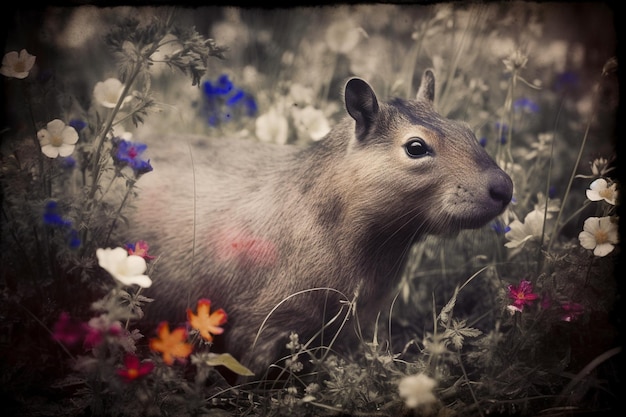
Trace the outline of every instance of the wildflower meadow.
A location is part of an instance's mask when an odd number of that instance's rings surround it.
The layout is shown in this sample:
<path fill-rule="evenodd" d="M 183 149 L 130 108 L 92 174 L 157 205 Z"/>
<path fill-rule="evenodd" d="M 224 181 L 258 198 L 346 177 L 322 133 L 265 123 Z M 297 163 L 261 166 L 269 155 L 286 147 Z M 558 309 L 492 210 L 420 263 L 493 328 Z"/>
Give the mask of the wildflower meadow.
<path fill-rule="evenodd" d="M 610 2 L 430 2 L 410 4 L 345 4 L 311 7 L 262 8 L 202 6 L 92 6 L 13 8 L 3 19 L 6 36 L 0 71 L 3 106 L 0 151 L 1 218 L 0 279 L 0 410 L 11 416 L 551 416 L 608 415 L 623 408 L 622 283 L 616 273 L 620 259 L 621 170 L 619 164 L 619 70 L 616 20 Z M 436 75 L 435 107 L 442 116 L 467 122 L 482 147 L 513 180 L 513 199 L 504 212 L 486 226 L 449 236 L 428 236 L 407 249 L 407 264 L 399 284 L 389 288 L 393 302 L 375 315 L 375 323 L 363 323 L 355 302 L 359 294 L 348 294 L 332 320 L 337 332 L 356 332 L 359 343 L 346 351 L 332 333 L 321 344 L 290 327 L 281 343 L 289 354 L 272 364 L 265 375 L 254 374 L 237 356 L 220 348 L 221 337 L 233 330 L 228 309 L 213 300 L 210 281 L 183 312 L 184 326 L 159 317 L 159 299 L 147 296 L 167 258 L 146 238 L 131 240 L 128 234 L 143 180 L 157 172 L 159 154 L 188 152 L 186 143 L 159 140 L 165 133 L 248 139 L 252 153 L 257 142 L 302 147 L 322 140 L 345 114 L 343 87 L 351 76 L 367 80 L 379 98 L 413 98 L 426 68 Z M 271 263 L 276 255 L 268 243 L 244 238 L 240 248 L 223 248 Z M 156 220 L 150 227 L 157 234 L 167 226 Z M 359 331 L 367 324 L 373 327 L 373 337 Z M 188 247 L 192 262 L 204 256 Z M 202 164 L 194 164 L 189 172 L 201 172 Z"/>

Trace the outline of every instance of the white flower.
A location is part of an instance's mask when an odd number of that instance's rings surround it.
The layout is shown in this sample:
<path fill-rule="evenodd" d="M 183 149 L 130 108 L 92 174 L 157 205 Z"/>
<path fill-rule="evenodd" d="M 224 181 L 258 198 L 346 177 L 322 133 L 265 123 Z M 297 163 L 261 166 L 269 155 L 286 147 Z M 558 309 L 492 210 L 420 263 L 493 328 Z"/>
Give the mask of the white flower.
<path fill-rule="evenodd" d="M 560 212 L 561 200 L 557 198 L 557 199 L 548 198 L 547 205 L 546 204 L 546 199 L 545 195 L 540 191 L 537 195 L 537 202 L 534 206 L 534 211 L 546 212 L 546 218 L 552 218 L 552 212 Z"/>
<path fill-rule="evenodd" d="M 100 266 L 108 272 L 118 281 L 124 285 L 131 285 L 136 284 L 146 289 L 152 285 L 152 281 L 147 275 L 143 275 L 147 268 L 146 262 L 143 257 L 135 255 L 129 255 L 126 249 L 118 247 L 114 249 L 109 248 L 105 249 L 100 248 L 96 250 L 96 255 Z"/>
<path fill-rule="evenodd" d="M 605 217 L 590 217 L 586 219 L 583 226 L 583 230 L 579 235 L 579 240 L 582 247 L 586 249 L 593 250 L 594 256 L 603 257 L 613 251 L 614 245 L 618 243 L 618 231 L 617 226 L 610 216 Z"/>
<path fill-rule="evenodd" d="M 97 82 L 95 86 L 94 85 L 93 95 L 96 101 L 106 108 L 114 108 L 119 100 L 123 92 L 124 86 L 117 78 L 110 78 L 102 82 Z M 133 97 L 129 95 L 124 99 L 124 103 L 128 102 Z"/>
<path fill-rule="evenodd" d="M 289 96 L 292 102 L 296 105 L 306 105 L 310 104 L 313 100 L 314 93 L 312 88 L 303 86 L 303 84 L 295 83 L 290 85 Z"/>
<path fill-rule="evenodd" d="M 328 121 L 321 110 L 315 108 L 309 105 L 301 109 L 294 109 L 293 112 L 294 123 L 299 134 L 303 135 L 307 139 L 309 138 L 315 141 L 322 139 L 330 130 L 330 126 Z"/>
<path fill-rule="evenodd" d="M 42 152 L 47 156 L 51 158 L 55 158 L 59 156 L 66 157 L 73 153 L 75 145 L 79 138 L 77 131 L 73 127 L 65 125 L 65 123 L 58 119 L 56 119 L 49 122 L 46 127 L 38 131 L 37 136 L 40 142 L 42 148 Z"/>
<path fill-rule="evenodd" d="M 590 186 L 586 191 L 587 198 L 592 201 L 598 201 L 603 200 L 612 205 L 615 205 L 617 196 L 616 183 L 609 185 L 607 181 L 602 178 L 600 178 L 593 181 Z"/>
<path fill-rule="evenodd" d="M 605 174 L 613 169 L 612 167 L 609 167 L 609 161 L 605 158 L 597 158 L 591 163 L 591 167 L 592 173 L 595 176 L 600 176 L 605 175 Z"/>
<path fill-rule="evenodd" d="M 510 230 L 504 235 L 510 241 L 505 244 L 506 247 L 511 248 L 519 247 L 529 240 L 541 238 L 543 232 L 544 212 L 537 210 L 533 210 L 526 215 L 523 223 L 518 220 L 514 220 L 509 226 Z"/>
<path fill-rule="evenodd" d="M 328 47 L 333 51 L 337 53 L 348 53 L 356 46 L 364 32 L 364 30 L 356 25 L 352 19 L 346 18 L 348 19 L 339 19 L 329 25 L 326 31 L 325 37 Z"/>
<path fill-rule="evenodd" d="M 264 142 L 271 142 L 281 144 L 286 144 L 288 137 L 288 122 L 285 116 L 280 113 L 273 107 L 267 112 L 257 118 L 255 124 L 255 132 L 258 139 Z"/>
<path fill-rule="evenodd" d="M 15 51 L 11 51 L 4 55 L 1 68 L 0 69 L 0 73 L 6 77 L 22 79 L 26 78 L 34 65 L 36 58 L 35 56 L 31 55 L 23 48 L 19 53 Z"/>
<path fill-rule="evenodd" d="M 513 72 L 525 68 L 528 61 L 528 55 L 520 49 L 516 49 L 508 56 L 502 60 L 508 72 Z"/>
<path fill-rule="evenodd" d="M 406 406 L 410 408 L 415 408 L 421 405 L 426 405 L 435 402 L 436 398 L 432 391 L 436 384 L 435 380 L 422 373 L 417 375 L 407 376 L 402 379 L 398 385 L 400 398 L 404 398 Z"/>

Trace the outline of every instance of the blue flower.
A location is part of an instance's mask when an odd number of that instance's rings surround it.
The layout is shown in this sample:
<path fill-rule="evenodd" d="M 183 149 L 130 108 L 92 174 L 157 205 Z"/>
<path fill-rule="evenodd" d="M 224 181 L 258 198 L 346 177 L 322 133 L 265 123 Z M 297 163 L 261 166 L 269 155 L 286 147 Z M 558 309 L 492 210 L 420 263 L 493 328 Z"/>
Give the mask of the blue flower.
<path fill-rule="evenodd" d="M 505 144 L 507 141 L 507 137 L 509 129 L 508 125 L 504 123 L 496 122 L 494 126 L 498 134 L 500 134 L 500 138 L 499 139 L 501 144 Z"/>
<path fill-rule="evenodd" d="M 203 110 L 210 126 L 216 126 L 222 123 L 235 119 L 238 115 L 243 114 L 247 116 L 254 116 L 257 112 L 257 104 L 253 97 L 248 93 L 243 90 L 236 87 L 226 74 L 219 76 L 217 81 L 213 82 L 209 80 L 205 81 L 202 85 L 204 103 Z"/>
<path fill-rule="evenodd" d="M 46 203 L 44 210 L 43 217 L 44 224 L 57 228 L 63 231 L 68 245 L 72 250 L 80 247 L 81 243 L 78 233 L 79 232 L 72 227 L 72 221 L 64 219 L 59 212 L 58 202 L 51 200 Z"/>
<path fill-rule="evenodd" d="M 557 75 L 553 85 L 553 89 L 558 92 L 561 92 L 569 87 L 574 88 L 578 87 L 579 83 L 579 78 L 578 74 L 570 71 L 566 71 Z"/>
<path fill-rule="evenodd" d="M 79 119 L 73 119 L 69 121 L 69 126 L 73 127 L 77 132 L 79 132 L 85 128 L 86 126 L 87 128 L 87 122 L 84 121 Z"/>
<path fill-rule="evenodd" d="M 64 219 L 62 217 L 59 213 L 58 204 L 56 201 L 52 200 L 46 203 L 44 212 L 43 217 L 44 224 L 54 226 L 67 227 L 71 227 L 71 222 Z"/>
<path fill-rule="evenodd" d="M 552 185 L 549 187 L 548 194 L 549 199 L 553 199 L 556 197 L 557 193 L 556 187 L 553 185 Z"/>
<path fill-rule="evenodd" d="M 485 147 L 487 144 L 487 138 L 485 137 L 481 137 L 479 140 L 479 144 L 483 147 Z"/>
<path fill-rule="evenodd" d="M 71 156 L 67 156 L 69 157 L 60 157 L 59 160 L 61 167 L 67 170 L 72 170 L 76 165 L 76 160 Z"/>
<path fill-rule="evenodd" d="M 528 98 L 523 97 L 514 101 L 513 105 L 514 111 L 518 112 L 521 111 L 535 113 L 539 111 L 539 105 L 535 103 L 535 102 Z"/>
<path fill-rule="evenodd" d="M 503 235 L 511 230 L 511 229 L 508 225 L 504 225 L 501 221 L 496 221 L 491 224 L 491 228 L 499 235 Z"/>
<path fill-rule="evenodd" d="M 147 145 L 142 143 L 128 141 L 118 137 L 112 139 L 113 146 L 112 151 L 112 155 L 115 165 L 120 169 L 127 166 L 131 168 L 137 178 L 144 174 L 153 170 L 149 160 L 142 159 L 143 152 L 147 149 Z"/>

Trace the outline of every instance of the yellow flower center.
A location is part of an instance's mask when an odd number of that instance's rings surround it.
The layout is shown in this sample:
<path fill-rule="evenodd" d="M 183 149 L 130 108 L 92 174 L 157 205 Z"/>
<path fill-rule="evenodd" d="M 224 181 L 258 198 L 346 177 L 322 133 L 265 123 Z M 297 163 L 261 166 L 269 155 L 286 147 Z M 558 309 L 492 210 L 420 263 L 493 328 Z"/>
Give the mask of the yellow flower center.
<path fill-rule="evenodd" d="M 63 137 L 60 135 L 51 135 L 50 142 L 52 146 L 59 147 L 63 145 Z"/>
<path fill-rule="evenodd" d="M 139 373 L 138 369 L 134 368 L 132 368 L 127 370 L 127 374 L 129 379 L 136 379 L 139 375 Z"/>
<path fill-rule="evenodd" d="M 595 234 L 595 238 L 596 242 L 598 245 L 606 243 L 609 241 L 608 233 L 606 231 L 602 230 L 597 230 Z"/>
<path fill-rule="evenodd" d="M 599 195 L 603 198 L 608 199 L 612 199 L 614 195 L 613 189 L 606 187 L 608 188 L 599 191 Z"/>

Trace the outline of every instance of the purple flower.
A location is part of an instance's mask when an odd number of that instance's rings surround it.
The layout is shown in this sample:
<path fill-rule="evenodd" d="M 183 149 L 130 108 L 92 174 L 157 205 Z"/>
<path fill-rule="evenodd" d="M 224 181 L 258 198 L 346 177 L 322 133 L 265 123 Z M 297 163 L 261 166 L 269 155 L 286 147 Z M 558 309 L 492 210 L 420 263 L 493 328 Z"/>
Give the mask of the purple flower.
<path fill-rule="evenodd" d="M 128 141 L 118 137 L 114 137 L 112 141 L 113 142 L 112 155 L 115 165 L 120 169 L 127 166 L 131 168 L 137 178 L 144 174 L 153 170 L 149 160 L 142 159 L 142 154 L 147 148 L 146 144 Z"/>

